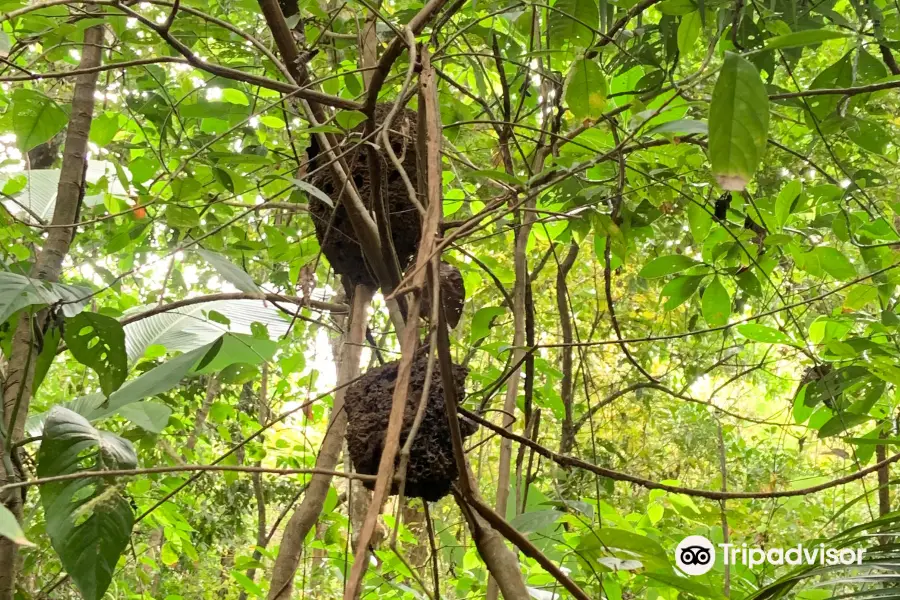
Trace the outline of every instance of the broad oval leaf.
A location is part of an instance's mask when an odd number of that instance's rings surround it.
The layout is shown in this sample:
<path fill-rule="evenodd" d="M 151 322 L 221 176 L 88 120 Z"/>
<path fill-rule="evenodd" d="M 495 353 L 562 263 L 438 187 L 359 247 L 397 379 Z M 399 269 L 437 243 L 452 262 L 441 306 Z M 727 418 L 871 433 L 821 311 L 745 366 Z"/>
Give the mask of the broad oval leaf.
<path fill-rule="evenodd" d="M 844 253 L 835 248 L 826 246 L 819 246 L 813 252 L 819 260 L 820 264 L 824 271 L 836 279 L 844 281 L 855 278 L 857 274 L 856 270 L 852 263 Z"/>
<path fill-rule="evenodd" d="M 767 91 L 755 66 L 746 59 L 736 54 L 728 52 L 713 92 L 709 116 L 709 153 L 713 174 L 723 190 L 742 191 L 755 172 L 766 147 L 769 119 Z"/>
<path fill-rule="evenodd" d="M 702 26 L 700 11 L 698 10 L 689 13 L 683 16 L 677 30 L 677 44 L 679 52 L 683 56 L 687 56 L 693 48 L 699 36 Z"/>
<path fill-rule="evenodd" d="M 704 291 L 702 298 L 702 314 L 708 325 L 715 327 L 721 326 L 727 324 L 731 313 L 731 298 L 728 292 L 718 277 L 715 277 Z"/>
<path fill-rule="evenodd" d="M 548 21 L 551 34 L 551 40 L 555 47 L 561 47 L 567 44 L 577 47 L 585 48 L 591 43 L 594 37 L 594 30 L 598 30 L 600 13 L 597 0 L 558 0 L 549 12 Z"/>
<path fill-rule="evenodd" d="M 639 273 L 639 276 L 650 279 L 678 273 L 701 263 L 689 257 L 682 255 L 670 255 L 655 258 L 645 265 Z"/>
<path fill-rule="evenodd" d="M 664 308 L 667 312 L 673 310 L 684 303 L 695 293 L 704 277 L 705 276 L 692 276 L 684 275 L 676 278 L 666 284 L 660 293 L 660 298 L 667 298 L 663 305 Z"/>
<path fill-rule="evenodd" d="M 64 338 L 69 350 L 78 362 L 87 366 L 97 373 L 101 389 L 108 396 L 120 387 L 127 377 L 127 357 L 125 349 L 125 333 L 121 324 L 114 318 L 97 313 L 83 312 L 66 320 Z"/>
<path fill-rule="evenodd" d="M 811 29 L 791 33 L 770 38 L 766 40 L 765 47 L 766 50 L 789 48 L 813 45 L 834 39 L 847 38 L 847 34 L 839 32 L 820 29 Z"/>
<path fill-rule="evenodd" d="M 791 344 L 791 338 L 781 331 L 772 327 L 753 323 L 746 323 L 736 326 L 737 331 L 749 340 L 766 343 L 776 343 Z"/>
<path fill-rule="evenodd" d="M 582 59 L 573 63 L 566 83 L 565 94 L 565 100 L 569 109 L 577 119 L 597 119 L 602 116 L 608 93 L 608 84 L 607 79 L 596 60 Z"/>
<path fill-rule="evenodd" d="M 86 600 L 101 600 L 110 584 L 117 561 L 127 546 L 134 522 L 132 507 L 111 479 L 93 476 L 87 476 L 77 479 L 50 483 L 40 486 L 41 501 L 45 512 L 47 533 L 63 565 Z M 43 477 L 92 471 L 136 468 L 137 462 L 134 449 L 130 442 L 110 433 L 98 431 L 83 417 L 67 409 L 57 406 L 52 409 L 45 425 L 42 442 L 38 454 L 37 475 Z"/>
<path fill-rule="evenodd" d="M 18 88 L 12 93 L 12 105 L 11 109 L 13 130 L 16 135 L 18 148 L 24 153 L 49 140 L 63 129 L 68 121 L 68 115 L 55 101 L 37 90 Z"/>

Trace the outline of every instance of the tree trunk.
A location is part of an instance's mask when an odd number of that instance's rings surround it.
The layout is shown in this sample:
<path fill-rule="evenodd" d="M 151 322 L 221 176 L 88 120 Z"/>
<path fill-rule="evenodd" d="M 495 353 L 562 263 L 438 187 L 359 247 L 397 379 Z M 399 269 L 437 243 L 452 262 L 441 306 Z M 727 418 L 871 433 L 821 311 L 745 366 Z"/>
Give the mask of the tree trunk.
<path fill-rule="evenodd" d="M 528 600 L 530 596 L 525 585 L 516 556 L 506 545 L 504 537 L 490 526 L 486 521 L 471 508 L 461 494 L 453 493 L 457 503 L 467 522 L 478 552 L 491 575 L 490 584 L 494 586 L 495 593 L 502 592 L 504 600 Z"/>
<path fill-rule="evenodd" d="M 345 390 L 342 386 L 358 377 L 361 352 L 366 330 L 366 313 L 373 294 L 372 290 L 363 286 L 357 286 L 353 293 L 350 319 L 338 366 L 337 386 L 341 389 L 336 390 L 328 429 L 317 459 L 316 469 L 333 470 L 338 461 L 343 442 L 347 421 L 346 413 L 343 409 Z M 291 517 L 286 527 L 273 569 L 268 600 L 288 600 L 292 597 L 293 579 L 299 564 L 305 538 L 321 513 L 331 482 L 331 475 L 316 475 L 312 477 L 303 500 Z"/>
<path fill-rule="evenodd" d="M 49 232 L 45 244 L 37 256 L 30 277 L 56 282 L 61 272 L 63 260 L 68 253 L 78 219 L 84 188 L 88 136 L 94 111 L 94 96 L 98 74 L 94 72 L 76 76 L 55 208 Z M 3 392 L 4 424 L 12 443 L 22 438 L 31 398 L 33 379 L 33 368 L 37 354 L 30 316 L 24 313 L 19 321 L 12 343 L 7 376 Z M 14 597 L 18 557 L 17 547 L 6 538 L 0 538 L 0 600 L 10 600 Z M 85 30 L 79 70 L 89 69 L 100 65 L 104 25 L 95 25 Z M 23 497 L 20 490 L 14 490 L 0 499 L 20 521 L 22 517 Z M 7 443 L 0 447 L 0 485 L 15 481 L 18 475 L 14 472 L 8 472 L 9 458 L 6 454 Z"/>
<path fill-rule="evenodd" d="M 194 449 L 209 413 L 212 403 L 218 395 L 221 389 L 221 385 L 215 375 L 211 375 L 207 385 L 206 394 L 200 409 L 195 418 L 194 427 L 185 444 L 185 448 L 192 451 Z"/>
<path fill-rule="evenodd" d="M 522 227 L 516 232 L 515 253 L 514 261 L 516 277 L 514 295 L 514 330 L 512 364 L 520 363 L 524 354 L 525 332 L 525 304 L 527 280 L 528 276 L 526 248 L 535 214 L 529 210 L 522 212 Z M 499 469 L 495 508 L 501 516 L 506 517 L 509 493 L 512 450 L 511 439 L 502 438 L 500 444 Z M 504 403 L 502 421 L 504 428 L 510 429 L 514 425 L 520 375 L 518 367 L 507 382 L 507 391 Z M 492 576 L 488 582 L 487 600 L 497 600 L 499 590 Z M 534 199 L 526 203 L 526 208 L 534 208 Z"/>
<path fill-rule="evenodd" d="M 575 440 L 575 432 L 573 416 L 574 401 L 573 350 L 573 330 L 566 277 L 573 266 L 578 254 L 579 246 L 573 241 L 566 256 L 558 267 L 556 287 L 557 305 L 559 312 L 562 336 L 564 345 L 561 349 L 562 357 L 562 369 L 563 375 L 560 394 L 564 409 L 560 446 L 560 453 L 567 454 L 574 448 Z"/>

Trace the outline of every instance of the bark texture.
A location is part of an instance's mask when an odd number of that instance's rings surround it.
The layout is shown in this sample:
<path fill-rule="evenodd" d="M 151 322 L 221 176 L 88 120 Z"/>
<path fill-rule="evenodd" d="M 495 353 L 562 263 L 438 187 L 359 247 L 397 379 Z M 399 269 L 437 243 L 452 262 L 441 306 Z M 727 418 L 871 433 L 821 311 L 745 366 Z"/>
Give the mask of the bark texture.
<path fill-rule="evenodd" d="M 37 256 L 30 274 L 32 278 L 55 282 L 60 277 L 63 261 L 69 250 L 77 222 L 84 190 L 88 138 L 93 116 L 95 92 L 98 72 L 81 74 L 76 77 L 55 208 L 46 242 Z M 30 315 L 22 314 L 12 342 L 7 377 L 3 391 L 4 425 L 13 443 L 22 438 L 32 392 L 33 368 L 37 354 Z M 15 582 L 19 564 L 17 547 L 6 538 L 0 538 L 0 600 L 12 600 L 15 594 Z M 85 29 L 81 60 L 78 69 L 89 69 L 100 65 L 104 29 L 101 24 Z M 8 471 L 11 462 L 6 454 L 7 445 L 3 444 L 0 450 L 0 485 L 17 480 L 18 473 Z M 23 497 L 19 490 L 14 490 L 0 499 L 20 521 L 22 517 Z"/>
<path fill-rule="evenodd" d="M 316 463 L 316 468 L 333 470 L 338 463 L 347 422 L 346 413 L 343 409 L 345 385 L 359 375 L 360 355 L 365 339 L 367 309 L 372 299 L 372 290 L 363 286 L 357 286 L 353 294 L 351 314 L 338 366 L 337 384 L 340 389 L 336 390 L 330 421 Z M 268 600 L 287 600 L 292 598 L 293 580 L 298 567 L 306 536 L 320 516 L 332 479 L 331 475 L 314 475 L 310 482 L 303 500 L 294 512 L 286 526 L 273 569 Z"/>

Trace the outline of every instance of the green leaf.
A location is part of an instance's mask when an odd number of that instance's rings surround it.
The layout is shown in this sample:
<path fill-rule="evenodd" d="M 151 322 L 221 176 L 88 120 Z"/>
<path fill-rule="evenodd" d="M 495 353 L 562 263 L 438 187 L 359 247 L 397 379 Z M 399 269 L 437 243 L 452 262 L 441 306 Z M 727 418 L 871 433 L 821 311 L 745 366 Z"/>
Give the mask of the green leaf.
<path fill-rule="evenodd" d="M 653 127 L 646 131 L 646 135 L 666 133 L 685 135 L 695 134 L 704 135 L 708 134 L 708 126 L 707 122 L 693 119 L 678 119 L 669 121 Z"/>
<path fill-rule="evenodd" d="M 270 360 L 277 349 L 277 342 L 267 338 L 263 339 L 242 334 L 229 333 L 220 338 L 221 343 L 215 355 L 211 360 L 202 362 L 196 369 L 196 373 L 210 373 L 217 372 L 233 364 L 258 364 Z"/>
<path fill-rule="evenodd" d="M 717 276 L 712 281 L 706 288 L 702 296 L 702 314 L 708 325 L 715 327 L 721 326 L 727 324 L 731 313 L 731 297 Z"/>
<path fill-rule="evenodd" d="M 840 32 L 821 29 L 809 29 L 778 36 L 767 39 L 765 45 L 766 50 L 790 48 L 819 44 L 829 40 L 849 37 L 845 34 Z"/>
<path fill-rule="evenodd" d="M 711 598 L 721 598 L 722 594 L 710 587 L 697 582 L 688 577 L 684 577 L 670 573 L 654 571 L 645 571 L 642 574 L 649 579 L 663 584 L 668 587 L 685 592 L 690 596 L 697 596 Z"/>
<path fill-rule="evenodd" d="M 43 346 L 35 364 L 34 377 L 32 386 L 34 391 L 38 389 L 46 376 L 57 354 L 62 336 L 62 331 L 54 322 L 44 333 Z"/>
<path fill-rule="evenodd" d="M 663 306 L 666 311 L 671 311 L 684 303 L 695 293 L 704 277 L 705 276 L 679 276 L 666 284 L 661 291 L 660 298 L 667 298 Z"/>
<path fill-rule="evenodd" d="M 775 204 L 775 212 L 776 222 L 779 227 L 783 227 L 786 223 L 791 213 L 795 201 L 802 192 L 802 183 L 800 179 L 794 179 L 783 186 L 778 195 Z"/>
<path fill-rule="evenodd" d="M 222 277 L 243 292 L 254 293 L 262 292 L 260 288 L 246 272 L 225 257 L 218 253 L 203 249 L 198 249 L 198 253 L 209 263 L 211 264 Z"/>
<path fill-rule="evenodd" d="M 470 343 L 474 343 L 488 336 L 490 332 L 491 324 L 494 319 L 506 313 L 506 308 L 502 307 L 486 307 L 478 310 L 473 317 L 471 323 Z"/>
<path fill-rule="evenodd" d="M 166 207 L 165 213 L 166 221 L 170 227 L 178 229 L 189 229 L 198 226 L 200 223 L 199 215 L 196 210 L 175 205 L 170 205 Z"/>
<path fill-rule="evenodd" d="M 859 366 L 850 366 L 829 372 L 819 379 L 808 385 L 805 396 L 805 402 L 807 406 L 814 406 L 823 402 L 832 407 L 838 407 L 842 405 L 841 401 L 845 391 L 865 382 L 871 375 L 866 368 Z"/>
<path fill-rule="evenodd" d="M 118 409 L 118 414 L 138 426 L 152 433 L 160 433 L 166 426 L 172 413 L 172 409 L 162 403 L 150 401 L 138 402 L 125 405 Z"/>
<path fill-rule="evenodd" d="M 359 111 L 343 110 L 337 112 L 335 115 L 335 121 L 343 128 L 347 130 L 351 130 L 366 120 L 366 115 Z"/>
<path fill-rule="evenodd" d="M 872 420 L 872 416 L 843 412 L 834 416 L 819 428 L 818 433 L 819 438 L 826 438 L 841 434 L 845 431 L 868 421 Z"/>
<path fill-rule="evenodd" d="M 699 244 L 705 240 L 713 224 L 712 215 L 703 207 L 691 201 L 687 209 L 688 221 L 691 233 L 694 243 Z"/>
<path fill-rule="evenodd" d="M 237 570 L 232 570 L 231 575 L 247 593 L 257 598 L 265 598 L 265 595 L 261 587 L 244 574 Z"/>
<path fill-rule="evenodd" d="M 128 544 L 134 521 L 134 516 L 130 504 L 122 495 L 112 479 L 97 477 L 84 477 L 78 479 L 45 484 L 39 488 L 46 519 L 46 531 L 64 567 L 86 600 L 101 600 L 111 582 L 116 563 Z M 44 427 L 43 438 L 38 454 L 37 474 L 40 478 L 80 472 L 135 468 L 137 463 L 135 452 L 129 441 L 109 433 L 98 431 L 83 417 L 58 405 L 51 410 Z"/>
<path fill-rule="evenodd" d="M 562 47 L 567 44 L 575 47 L 586 48 L 592 41 L 594 37 L 593 31 L 599 28 L 599 7 L 596 0 L 558 0 L 554 5 L 554 10 L 549 11 L 548 21 L 550 32 L 550 38 L 555 47 Z"/>
<path fill-rule="evenodd" d="M 819 246 L 813 252 L 818 259 L 822 268 L 830 275 L 836 279 L 844 281 L 853 279 L 857 277 L 857 271 L 845 254 L 833 247 Z"/>
<path fill-rule="evenodd" d="M 144 373 L 138 377 L 126 383 L 118 390 L 110 395 L 108 402 L 91 412 L 88 417 L 92 421 L 117 413 L 124 406 L 168 391 L 179 385 L 181 381 L 190 371 L 211 349 L 215 343 L 211 343 L 176 357 Z"/>
<path fill-rule="evenodd" d="M 713 92 L 709 116 L 709 154 L 713 173 L 722 189 L 742 192 L 755 172 L 766 147 L 769 121 L 768 104 L 768 95 L 755 66 L 744 58 L 728 51 Z"/>
<path fill-rule="evenodd" d="M 847 294 L 844 300 L 843 306 L 851 310 L 859 310 L 868 304 L 877 302 L 878 296 L 878 287 L 871 285 L 860 284 L 852 287 Z"/>
<path fill-rule="evenodd" d="M 566 82 L 564 97 L 569 110 L 573 113 L 576 119 L 597 119 L 602 116 L 608 93 L 608 84 L 607 79 L 596 60 L 582 59 L 573 63 Z"/>
<path fill-rule="evenodd" d="M 94 117 L 91 122 L 90 137 L 90 141 L 102 148 L 106 147 L 113 139 L 120 129 L 119 124 L 119 114 L 108 112 Z"/>
<path fill-rule="evenodd" d="M 698 38 L 702 28 L 701 16 L 699 11 L 693 11 L 683 16 L 677 30 L 677 44 L 680 54 L 684 57 L 688 56 L 693 48 Z"/>
<path fill-rule="evenodd" d="M 230 174 L 225 170 L 217 167 L 213 167 L 212 171 L 217 181 L 228 191 L 233 193 L 235 191 L 234 182 Z"/>
<path fill-rule="evenodd" d="M 321 190 L 308 182 L 298 179 L 290 179 L 294 186 L 310 195 L 314 196 L 331 208 L 334 208 L 333 200 Z"/>
<path fill-rule="evenodd" d="M 0 503 L 0 536 L 7 538 L 16 544 L 26 546 L 33 546 L 34 544 L 28 541 L 15 516 L 7 507 Z"/>
<path fill-rule="evenodd" d="M 700 263 L 692 258 L 682 255 L 669 255 L 655 258 L 645 265 L 639 273 L 640 277 L 649 278 L 656 278 L 681 272 Z"/>
<path fill-rule="evenodd" d="M 691 0 L 664 0 L 655 6 L 662 14 L 672 16 L 682 16 L 694 11 L 697 11 L 697 5 Z"/>
<path fill-rule="evenodd" d="M 66 320 L 64 338 L 68 348 L 76 360 L 92 369 L 97 373 L 101 388 L 107 397 L 121 386 L 127 375 L 127 356 L 125 348 L 125 335 L 123 327 L 116 319 L 97 313 L 83 312 Z"/>
<path fill-rule="evenodd" d="M 582 550 L 598 550 L 621 549 L 641 556 L 659 559 L 667 562 L 667 554 L 660 544 L 649 537 L 617 528 L 601 528 L 583 537 L 578 547 Z"/>
<path fill-rule="evenodd" d="M 247 106 L 251 105 L 246 95 L 240 90 L 233 88 L 226 88 L 222 90 L 222 100 L 228 103 L 238 105 Z"/>
<path fill-rule="evenodd" d="M 84 308 L 92 291 L 89 287 L 46 282 L 38 279 L 34 279 L 15 273 L 0 271 L 0 323 L 4 322 L 14 313 L 27 306 L 36 305 L 51 305 L 63 301 L 62 308 L 63 314 L 68 317 L 75 316 Z"/>
<path fill-rule="evenodd" d="M 519 531 L 523 533 L 527 533 L 534 532 L 553 525 L 564 513 L 559 511 L 550 509 L 551 510 L 541 510 L 522 513 L 511 520 L 510 524 Z"/>
<path fill-rule="evenodd" d="M 39 91 L 19 87 L 15 89 L 12 95 L 11 117 L 13 130 L 16 135 L 18 148 L 24 153 L 49 140 L 63 129 L 68 121 L 68 115 L 57 103 Z"/>
<path fill-rule="evenodd" d="M 861 148 L 875 154 L 885 155 L 893 140 L 892 135 L 883 127 L 879 124 L 871 120 L 865 119 L 854 118 L 849 120 L 849 123 L 845 126 L 844 130 L 848 138 Z"/>
<path fill-rule="evenodd" d="M 793 341 L 786 334 L 779 330 L 768 326 L 752 323 L 746 323 L 736 326 L 737 331 L 750 340 L 765 343 L 774 343 L 789 344 Z"/>
<path fill-rule="evenodd" d="M 762 288 L 758 279 L 752 272 L 748 270 L 737 274 L 735 278 L 740 289 L 751 296 L 758 297 L 762 297 Z"/>

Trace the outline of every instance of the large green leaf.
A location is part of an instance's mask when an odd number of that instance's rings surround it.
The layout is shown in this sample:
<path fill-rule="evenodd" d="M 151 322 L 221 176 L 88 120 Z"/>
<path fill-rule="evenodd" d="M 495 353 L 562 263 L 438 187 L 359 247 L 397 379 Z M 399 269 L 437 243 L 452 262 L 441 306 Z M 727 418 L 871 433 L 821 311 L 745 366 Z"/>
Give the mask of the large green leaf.
<path fill-rule="evenodd" d="M 700 263 L 692 258 L 682 255 L 671 255 L 658 257 L 652 260 L 641 269 L 639 276 L 646 278 L 656 278 L 681 272 Z"/>
<path fill-rule="evenodd" d="M 491 325 L 496 318 L 506 313 L 505 307 L 486 307 L 478 310 L 473 317 L 471 323 L 470 343 L 474 343 L 490 334 Z"/>
<path fill-rule="evenodd" d="M 718 277 L 715 277 L 706 288 L 702 296 L 702 312 L 707 324 L 713 327 L 721 326 L 727 324 L 731 313 L 731 298 L 728 292 Z"/>
<path fill-rule="evenodd" d="M 126 345 L 129 360 L 134 361 L 143 356 L 148 347 L 155 345 L 164 346 L 167 350 L 187 352 L 209 344 L 229 332 L 244 334 L 253 334 L 253 323 L 264 324 L 271 339 L 276 339 L 287 333 L 290 322 L 277 308 L 261 300 L 243 300 L 221 300 L 195 304 L 153 315 L 125 325 Z M 148 309 L 150 307 L 140 307 L 127 312 L 127 317 Z M 216 313 L 227 318 L 228 324 L 224 325 L 216 321 Z"/>
<path fill-rule="evenodd" d="M 872 420 L 871 416 L 857 414 L 845 411 L 838 414 L 833 417 L 819 428 L 819 437 L 824 438 L 838 435 L 851 428 L 866 422 Z"/>
<path fill-rule="evenodd" d="M 24 533 L 15 516 L 6 506 L 0 504 L 0 536 L 4 537 L 19 545 L 33 546 L 33 544 L 27 540 Z"/>
<path fill-rule="evenodd" d="M 180 384 L 182 380 L 212 349 L 215 342 L 209 344 L 171 359 L 128 382 L 109 397 L 108 401 L 90 413 L 87 418 L 94 420 L 106 417 L 116 413 L 125 406 L 167 392 Z"/>
<path fill-rule="evenodd" d="M 709 113 L 709 153 L 713 174 L 721 187 L 726 190 L 739 191 L 743 190 L 755 172 L 766 147 L 769 121 L 768 96 L 756 67 L 746 59 L 736 54 L 728 52 L 714 89 Z"/>
<path fill-rule="evenodd" d="M 18 146 L 22 152 L 26 152 L 47 141 L 62 130 L 68 121 L 68 115 L 55 101 L 38 91 L 19 87 L 12 93 L 12 105 L 11 109 L 13 130 L 16 135 Z"/>
<path fill-rule="evenodd" d="M 222 255 L 208 250 L 201 249 L 197 252 L 208 262 L 229 282 L 243 292 L 256 293 L 261 291 L 259 287 L 247 273 Z"/>
<path fill-rule="evenodd" d="M 702 21 L 699 11 L 693 11 L 683 16 L 678 27 L 677 36 L 677 43 L 679 51 L 683 56 L 689 55 L 695 44 L 698 38 L 702 28 Z"/>
<path fill-rule="evenodd" d="M 740 324 L 736 329 L 747 338 L 754 341 L 766 343 L 783 343 L 787 344 L 791 343 L 791 338 L 778 329 L 763 325 L 751 323 Z"/>
<path fill-rule="evenodd" d="M 87 303 L 91 290 L 85 287 L 48 282 L 5 271 L 0 271 L 0 323 L 4 322 L 15 312 L 29 305 L 50 305 L 59 302 L 65 302 L 62 306 L 63 314 L 68 317 L 72 317 L 79 313 Z"/>
<path fill-rule="evenodd" d="M 127 358 L 125 350 L 125 335 L 123 327 L 116 319 L 97 313 L 83 312 L 66 320 L 64 338 L 68 348 L 77 361 L 89 367 L 97 373 L 101 388 L 105 394 L 109 395 L 121 386 L 127 375 Z"/>
<path fill-rule="evenodd" d="M 647 571 L 642 574 L 650 580 L 664 584 L 665 586 L 686 592 L 691 596 L 695 596 L 711 598 L 719 598 L 723 597 L 720 592 L 708 586 L 698 582 L 688 577 L 683 577 L 672 573 Z"/>
<path fill-rule="evenodd" d="M 608 85 L 606 77 L 596 60 L 582 59 L 573 63 L 565 86 L 565 100 L 569 109 L 577 119 L 597 119 L 602 116 L 608 93 Z"/>
<path fill-rule="evenodd" d="M 833 247 L 823 246 L 819 246 L 813 252 L 819 260 L 821 267 L 830 275 L 836 279 L 841 280 L 849 280 L 855 278 L 857 274 L 856 270 L 851 261 L 847 258 L 846 254 Z"/>
<path fill-rule="evenodd" d="M 794 205 L 802 190 L 802 183 L 800 179 L 791 179 L 780 191 L 776 199 L 775 206 L 775 213 L 776 221 L 779 227 L 783 227 L 789 218 Z"/>
<path fill-rule="evenodd" d="M 110 584 L 117 561 L 127 546 L 134 520 L 131 506 L 112 479 L 93 476 L 87 476 L 77 479 L 40 485 L 40 495 L 45 514 L 47 534 L 64 567 L 86 600 L 101 600 Z M 135 468 L 137 463 L 135 452 L 130 442 L 110 433 L 98 431 L 83 417 L 63 407 L 54 407 L 47 419 L 38 456 L 37 475 L 42 477 L 107 470 Z"/>
<path fill-rule="evenodd" d="M 847 37 L 847 34 L 839 32 L 820 29 L 811 29 L 791 33 L 770 38 L 766 40 L 765 47 L 768 50 L 789 48 L 819 44 L 825 41 Z"/>
<path fill-rule="evenodd" d="M 662 307 L 667 311 L 673 310 L 685 302 L 695 293 L 704 277 L 702 276 L 691 276 L 686 275 L 675 278 L 664 286 L 660 293 L 660 298 L 667 298 Z"/>
<path fill-rule="evenodd" d="M 596 0 L 558 0 L 554 5 L 554 10 L 549 11 L 548 19 L 552 43 L 555 47 L 562 47 L 566 45 L 583 48 L 588 46 L 594 38 L 593 30 L 599 29 L 599 7 Z"/>
<path fill-rule="evenodd" d="M 652 538 L 618 528 L 600 528 L 582 536 L 578 545 L 578 551 L 596 560 L 603 556 L 613 556 L 626 559 L 637 558 L 649 568 L 670 568 L 667 554 L 660 544 Z"/>

